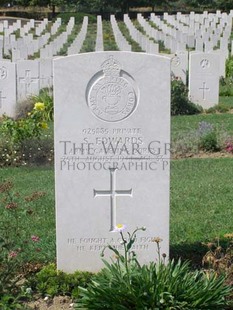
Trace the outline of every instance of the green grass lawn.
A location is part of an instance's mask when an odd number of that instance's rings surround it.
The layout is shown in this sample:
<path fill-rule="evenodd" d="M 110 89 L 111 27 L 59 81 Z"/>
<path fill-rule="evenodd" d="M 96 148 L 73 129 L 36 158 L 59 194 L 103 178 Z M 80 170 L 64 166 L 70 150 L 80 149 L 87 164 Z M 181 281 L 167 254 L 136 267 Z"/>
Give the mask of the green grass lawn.
<path fill-rule="evenodd" d="M 233 232 L 233 210 L 232 206 L 233 196 L 232 186 L 233 182 L 233 159 L 229 158 L 217 159 L 196 159 L 176 160 L 171 162 L 171 203 L 170 234 L 171 250 L 172 256 L 181 256 L 185 258 L 191 258 L 196 256 L 198 252 L 203 253 L 207 250 L 199 244 L 202 242 L 211 241 L 216 237 L 220 237 L 224 234 Z M 28 234 L 39 235 L 41 239 L 40 245 L 42 250 L 37 257 L 43 261 L 55 261 L 55 222 L 54 173 L 53 168 L 22 168 L 7 168 L 1 169 L 1 179 L 10 179 L 14 182 L 16 190 L 23 196 L 27 195 L 34 191 L 41 191 L 46 192 L 46 196 L 37 201 L 33 219 L 25 229 L 28 230 Z"/>
<path fill-rule="evenodd" d="M 177 116 L 173 116 L 171 120 L 171 138 L 172 140 L 176 139 L 178 135 L 184 135 L 184 134 L 194 130 L 197 130 L 199 122 L 204 121 L 210 123 L 214 125 L 216 129 L 223 131 L 224 131 L 232 136 L 233 136 L 233 115 L 229 113 L 224 113 L 220 114 L 204 114 Z"/>
<path fill-rule="evenodd" d="M 222 96 L 220 97 L 219 98 L 219 102 L 220 104 L 224 104 L 230 108 L 233 109 L 233 97 L 230 97 Z"/>

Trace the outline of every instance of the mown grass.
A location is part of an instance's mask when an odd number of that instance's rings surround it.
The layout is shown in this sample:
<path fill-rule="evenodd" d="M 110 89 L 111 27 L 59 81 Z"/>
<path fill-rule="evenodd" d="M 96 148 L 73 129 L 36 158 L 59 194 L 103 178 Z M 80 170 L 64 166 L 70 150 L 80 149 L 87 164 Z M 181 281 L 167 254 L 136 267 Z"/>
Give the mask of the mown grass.
<path fill-rule="evenodd" d="M 214 159 L 188 159 L 173 161 L 171 167 L 171 244 L 188 243 L 194 243 L 198 241 L 207 241 L 233 231 L 232 214 L 233 216 L 232 202 L 233 194 L 232 190 L 233 174 L 233 158 L 218 158 Z"/>
<path fill-rule="evenodd" d="M 226 105 L 228 107 L 231 109 L 233 109 L 233 97 L 231 96 L 221 96 L 219 99 L 219 103 L 222 104 Z"/>
<path fill-rule="evenodd" d="M 97 33 L 96 24 L 88 24 L 87 33 L 86 37 L 83 43 L 83 45 L 80 51 L 80 53 L 93 52 L 95 51 L 95 47 L 96 37 Z"/>
<path fill-rule="evenodd" d="M 110 23 L 105 21 L 103 21 L 103 35 L 104 51 L 115 51 L 119 50 L 115 41 L 115 40 L 112 28 Z"/>
<path fill-rule="evenodd" d="M 198 129 L 198 126 L 199 122 L 204 121 L 213 124 L 217 130 L 225 131 L 227 133 L 232 136 L 233 136 L 233 118 L 232 114 L 228 113 L 225 113 L 221 114 L 202 114 L 187 116 L 176 116 L 172 117 L 171 124 L 171 140 L 173 141 L 179 136 L 184 135 L 189 132 Z"/>
<path fill-rule="evenodd" d="M 182 257 L 200 261 L 200 256 L 207 250 L 201 246 L 201 242 L 211 241 L 216 237 L 221 237 L 223 234 L 233 232 L 233 224 L 232 220 L 233 212 L 232 206 L 233 196 L 232 186 L 233 180 L 233 159 L 229 158 L 223 158 L 219 159 L 196 159 L 176 160 L 171 162 L 171 206 L 170 229 L 171 255 L 176 257 L 180 256 Z M 50 261 L 55 261 L 55 220 L 54 173 L 53 168 L 22 168 L 7 168 L 1 169 L 1 178 L 13 180 L 16 190 L 22 195 L 27 195 L 34 191 L 43 191 L 47 194 L 37 202 L 36 217 L 26 229 L 40 236 L 41 240 L 41 252 L 38 256 L 41 260 Z"/>
<path fill-rule="evenodd" d="M 215 240 L 215 238 L 221 238 L 224 234 L 233 232 L 233 224 L 232 219 L 233 213 L 232 204 L 233 194 L 232 190 L 233 174 L 233 158 L 220 158 L 218 159 L 194 159 L 176 160 L 171 163 L 171 202 L 170 229 L 171 241 L 170 239 L 171 256 L 177 258 L 179 257 L 190 260 L 194 265 L 200 265 L 202 256 L 207 252 L 207 247 L 203 246 L 202 242 L 210 242 Z"/>

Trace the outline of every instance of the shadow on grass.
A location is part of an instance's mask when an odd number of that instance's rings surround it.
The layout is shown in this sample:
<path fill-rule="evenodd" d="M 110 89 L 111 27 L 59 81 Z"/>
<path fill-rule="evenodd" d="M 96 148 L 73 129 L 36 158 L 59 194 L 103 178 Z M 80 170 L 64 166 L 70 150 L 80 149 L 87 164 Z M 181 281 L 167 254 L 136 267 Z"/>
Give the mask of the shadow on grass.
<path fill-rule="evenodd" d="M 202 259 L 208 250 L 207 246 L 204 245 L 200 242 L 195 242 L 197 243 L 187 244 L 187 243 L 175 245 L 171 245 L 170 248 L 170 259 L 178 260 L 179 258 L 183 261 L 188 260 L 193 268 L 201 268 L 202 266 Z"/>
<path fill-rule="evenodd" d="M 210 249 L 204 244 L 200 242 L 196 242 L 194 243 L 184 243 L 172 245 L 170 245 L 170 259 L 178 260 L 179 258 L 183 261 L 188 260 L 190 263 L 192 268 L 202 268 L 202 260 L 204 256 Z M 226 251 L 228 247 L 229 250 L 229 240 L 222 238 L 223 239 L 216 240 L 210 243 L 212 245 L 211 249 L 214 250 L 214 244 L 218 246 L 220 246 L 221 252 L 223 255 Z"/>

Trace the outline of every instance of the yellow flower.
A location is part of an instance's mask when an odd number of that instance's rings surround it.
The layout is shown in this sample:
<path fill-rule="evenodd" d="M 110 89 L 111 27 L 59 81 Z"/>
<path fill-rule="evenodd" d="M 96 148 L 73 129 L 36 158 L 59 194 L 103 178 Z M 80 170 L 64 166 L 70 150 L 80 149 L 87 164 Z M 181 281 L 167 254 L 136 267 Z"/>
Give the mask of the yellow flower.
<path fill-rule="evenodd" d="M 34 109 L 38 111 L 42 111 L 46 108 L 45 107 L 44 103 L 40 102 L 37 102 L 36 104 L 35 102 Z"/>
<path fill-rule="evenodd" d="M 42 122 L 41 124 L 41 128 L 46 129 L 48 128 L 48 124 L 46 122 Z"/>
<path fill-rule="evenodd" d="M 26 114 L 29 116 L 32 114 L 29 112 Z"/>
<path fill-rule="evenodd" d="M 116 232 L 121 232 L 126 229 L 126 225 L 122 224 L 117 224 L 114 229 L 113 231 Z"/>

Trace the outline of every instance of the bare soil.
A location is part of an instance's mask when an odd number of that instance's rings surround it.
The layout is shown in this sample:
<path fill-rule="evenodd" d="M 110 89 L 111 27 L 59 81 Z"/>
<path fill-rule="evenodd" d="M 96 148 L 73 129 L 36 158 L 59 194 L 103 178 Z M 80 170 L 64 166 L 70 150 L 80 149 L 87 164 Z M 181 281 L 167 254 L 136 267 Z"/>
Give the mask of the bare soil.
<path fill-rule="evenodd" d="M 233 156 L 233 154 L 225 152 L 209 152 L 211 153 L 205 152 L 200 152 L 198 153 L 192 153 L 178 154 L 174 154 L 172 155 L 172 159 L 177 159 L 194 158 L 232 158 Z"/>
<path fill-rule="evenodd" d="M 53 298 L 48 298 L 42 299 L 44 298 L 39 298 L 26 304 L 26 305 L 29 309 L 38 310 L 47 310 L 45 309 L 54 310 L 70 310 L 74 309 L 73 306 L 74 305 L 72 300 L 70 297 L 66 296 L 57 296 L 52 299 Z"/>

